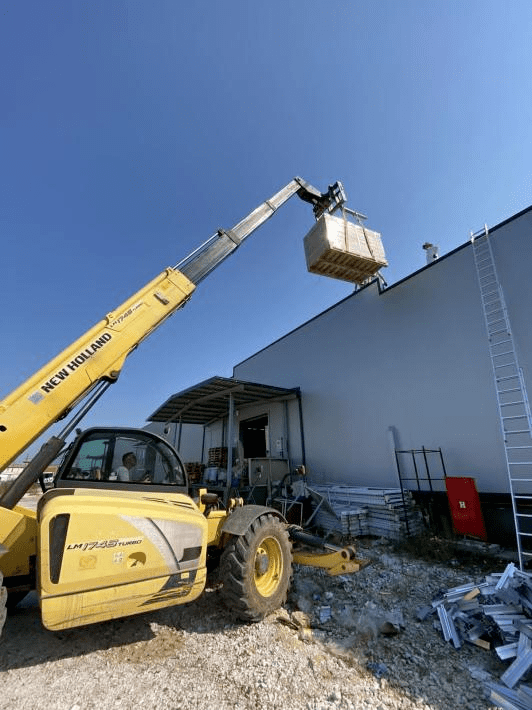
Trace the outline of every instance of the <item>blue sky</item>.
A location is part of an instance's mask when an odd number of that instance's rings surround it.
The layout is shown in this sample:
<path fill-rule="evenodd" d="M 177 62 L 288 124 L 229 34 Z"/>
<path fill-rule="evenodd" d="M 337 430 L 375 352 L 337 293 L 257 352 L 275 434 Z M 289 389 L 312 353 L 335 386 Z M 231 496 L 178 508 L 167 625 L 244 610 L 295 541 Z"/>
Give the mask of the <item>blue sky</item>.
<path fill-rule="evenodd" d="M 424 265 L 423 241 L 438 243 L 442 254 L 467 241 L 470 230 L 500 222 L 532 204 L 532 4 L 529 0 L 347 1 L 330 3 L 314 0 L 199 0 L 195 2 L 86 0 L 60 2 L 5 0 L 0 4 L 0 224 L 2 244 L 2 331 L 0 397 L 5 395 L 165 267 L 175 264 L 220 227 L 228 228 L 298 174 L 322 190 L 337 179 L 343 181 L 351 207 L 368 214 L 368 226 L 381 232 L 390 266 L 383 273 L 389 285 Z M 314 221 L 309 207 L 295 198 L 199 287 L 191 302 L 131 355 L 120 378 L 85 423 L 142 425 L 149 414 L 171 394 L 215 374 L 231 376 L 233 365 L 352 292 L 349 285 L 306 273 L 302 239 Z"/>

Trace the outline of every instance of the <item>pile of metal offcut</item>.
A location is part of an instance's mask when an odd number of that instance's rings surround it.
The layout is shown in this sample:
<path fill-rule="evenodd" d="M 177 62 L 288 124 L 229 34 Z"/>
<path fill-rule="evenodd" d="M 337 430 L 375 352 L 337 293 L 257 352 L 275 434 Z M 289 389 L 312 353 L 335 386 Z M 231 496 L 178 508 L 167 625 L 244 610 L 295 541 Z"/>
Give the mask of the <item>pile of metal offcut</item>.
<path fill-rule="evenodd" d="M 532 686 L 521 682 L 532 665 L 532 575 L 521 571 L 511 562 L 502 574 L 489 574 L 482 583 L 466 585 L 450 589 L 436 598 L 430 607 L 425 607 L 419 611 L 418 617 L 423 620 L 434 614 L 438 617 L 433 623 L 442 633 L 445 640 L 451 642 L 457 650 L 465 641 L 487 649 L 493 649 L 502 661 L 512 661 L 500 678 L 502 685 L 491 681 L 485 682 L 491 699 L 497 706 L 506 710 L 532 710 Z"/>

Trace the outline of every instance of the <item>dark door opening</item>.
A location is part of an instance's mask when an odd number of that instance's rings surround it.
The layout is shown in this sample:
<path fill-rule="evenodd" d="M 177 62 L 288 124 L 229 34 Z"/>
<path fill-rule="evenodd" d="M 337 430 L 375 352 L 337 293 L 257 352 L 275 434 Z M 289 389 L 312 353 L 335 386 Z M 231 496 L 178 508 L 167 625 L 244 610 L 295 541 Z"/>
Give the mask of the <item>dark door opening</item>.
<path fill-rule="evenodd" d="M 267 456 L 268 452 L 267 440 L 268 424 L 268 415 L 261 415 L 261 416 L 246 420 L 240 422 L 240 439 L 242 443 L 244 452 L 243 454 L 244 458 L 262 458 Z"/>

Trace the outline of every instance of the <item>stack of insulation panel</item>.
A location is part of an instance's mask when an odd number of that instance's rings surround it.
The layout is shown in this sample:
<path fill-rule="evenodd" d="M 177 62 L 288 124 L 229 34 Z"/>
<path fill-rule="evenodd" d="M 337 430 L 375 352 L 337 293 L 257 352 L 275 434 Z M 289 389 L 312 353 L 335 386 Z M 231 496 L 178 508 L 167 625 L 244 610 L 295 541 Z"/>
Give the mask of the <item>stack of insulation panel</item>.
<path fill-rule="evenodd" d="M 330 513 L 325 517 L 319 509 L 316 518 L 317 524 L 325 529 L 353 536 L 362 535 L 381 536 L 396 540 L 400 540 L 407 536 L 420 534 L 424 528 L 422 515 L 415 505 L 410 492 L 394 488 L 355 487 L 338 485 L 312 486 L 313 490 L 324 498 L 334 512 L 337 522 L 332 521 Z M 361 530 L 356 533 L 357 525 Z"/>

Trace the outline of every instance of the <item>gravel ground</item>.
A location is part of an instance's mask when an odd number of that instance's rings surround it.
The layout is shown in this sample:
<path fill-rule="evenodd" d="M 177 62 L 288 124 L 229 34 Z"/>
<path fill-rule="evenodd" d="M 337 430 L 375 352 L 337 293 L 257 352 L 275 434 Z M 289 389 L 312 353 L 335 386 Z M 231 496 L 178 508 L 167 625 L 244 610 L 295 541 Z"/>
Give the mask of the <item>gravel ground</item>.
<path fill-rule="evenodd" d="M 296 567 L 292 590 L 286 607 L 258 624 L 244 625 L 234 622 L 216 590 L 207 590 L 196 603 L 134 617 L 56 633 L 42 629 L 38 609 L 31 595 L 8 616 L 2 636 L 0 666 L 0 709 L 88 710 L 95 708 L 129 708 L 185 710 L 249 710 L 259 708 L 286 710 L 380 710 L 417 709 L 446 710 L 492 708 L 481 681 L 491 676 L 496 682 L 507 666 L 493 653 L 468 644 L 457 650 L 444 641 L 431 620 L 419 622 L 415 613 L 441 590 L 483 578 L 488 571 L 503 571 L 507 562 L 456 559 L 433 543 L 428 546 L 431 562 L 404 550 L 399 552 L 386 542 L 366 540 L 357 546 L 359 555 L 371 561 L 360 573 L 333 578 L 316 569 Z"/>

